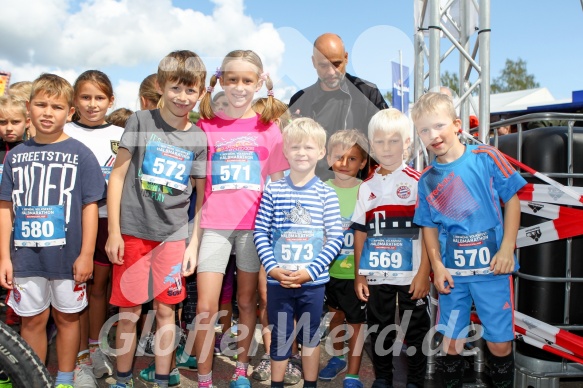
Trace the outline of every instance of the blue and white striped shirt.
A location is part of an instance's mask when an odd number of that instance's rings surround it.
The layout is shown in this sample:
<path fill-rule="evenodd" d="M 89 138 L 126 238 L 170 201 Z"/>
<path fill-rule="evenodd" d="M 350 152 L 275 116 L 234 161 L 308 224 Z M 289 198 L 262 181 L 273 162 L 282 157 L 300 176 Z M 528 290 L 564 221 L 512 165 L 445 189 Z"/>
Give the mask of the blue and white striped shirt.
<path fill-rule="evenodd" d="M 288 176 L 276 182 L 272 182 L 265 188 L 255 223 L 254 240 L 259 257 L 267 272 L 269 284 L 279 284 L 276 280 L 269 276 L 270 271 L 286 262 L 297 264 L 306 269 L 312 279 L 306 286 L 323 284 L 329 281 L 328 267 L 338 254 L 342 246 L 343 238 L 343 233 L 338 199 L 334 190 L 315 177 L 303 187 L 296 187 Z M 277 243 L 274 239 L 274 234 L 285 233 L 294 235 L 311 234 L 316 234 L 323 231 L 324 240 L 318 242 L 322 245 L 321 250 L 316 249 L 312 253 L 312 246 L 320 244 L 311 244 L 304 238 L 304 246 L 296 244 L 290 244 L 282 250 L 280 244 L 276 254 L 274 248 Z"/>

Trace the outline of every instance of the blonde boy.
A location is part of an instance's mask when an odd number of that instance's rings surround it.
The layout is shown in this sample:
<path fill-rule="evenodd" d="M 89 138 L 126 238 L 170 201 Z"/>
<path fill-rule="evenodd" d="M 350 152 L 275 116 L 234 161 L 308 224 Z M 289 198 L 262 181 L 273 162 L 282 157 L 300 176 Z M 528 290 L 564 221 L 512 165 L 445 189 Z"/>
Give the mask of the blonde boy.
<path fill-rule="evenodd" d="M 461 352 L 469 323 L 470 310 L 473 301 L 480 316 L 487 345 L 491 353 L 490 370 L 494 386 L 513 386 L 514 369 L 512 343 L 514 338 L 513 321 L 512 273 L 518 266 L 513 255 L 520 218 L 520 203 L 516 193 L 526 182 L 512 167 L 498 150 L 486 145 L 463 145 L 458 138 L 461 122 L 457 117 L 451 97 L 438 93 L 427 93 L 417 101 L 411 115 L 423 144 L 437 157 L 420 177 L 418 204 L 414 222 L 423 227 L 423 237 L 434 274 L 434 283 L 439 293 L 439 322 L 445 337 L 444 344 L 447 354 L 440 361 L 444 386 L 461 386 L 464 370 L 464 363 Z M 501 201 L 505 203 L 504 218 L 502 218 Z"/>
<path fill-rule="evenodd" d="M 375 372 L 374 388 L 392 387 L 393 373 L 392 361 L 394 352 L 379 355 L 378 349 L 388 350 L 394 343 L 396 331 L 390 330 L 386 336 L 379 335 L 386 327 L 395 324 L 398 297 L 399 316 L 410 314 L 408 327 L 402 327 L 408 347 L 417 350 L 408 359 L 407 388 L 423 387 L 426 365 L 426 357 L 422 351 L 422 342 L 430 326 L 429 303 L 428 299 L 430 266 L 421 239 L 419 227 L 413 223 L 417 193 L 417 184 L 420 174 L 404 164 L 403 155 L 410 142 L 410 123 L 408 118 L 396 109 L 381 110 L 373 116 L 369 124 L 368 133 L 371 146 L 371 154 L 379 164 L 373 174 L 360 185 L 352 227 L 355 231 L 355 291 L 360 300 L 367 301 L 367 320 L 369 327 L 379 326 L 370 333 L 374 351 L 372 359 Z M 384 343 L 376 343 L 383 337 Z"/>
<path fill-rule="evenodd" d="M 0 191 L 0 285 L 11 290 L 8 303 L 22 319 L 21 335 L 36 352 L 41 360 L 45 360 L 47 351 L 47 339 L 45 330 L 51 307 L 57 328 L 57 342 L 58 372 L 55 385 L 62 388 L 73 386 L 73 373 L 79 342 L 79 312 L 87 306 L 85 282 L 91 277 L 98 219 L 97 201 L 104 197 L 106 186 L 100 166 L 92 152 L 80 142 L 67 136 L 63 131 L 68 116 L 74 112 L 72 105 L 73 89 L 67 81 L 57 75 L 43 74 L 33 84 L 29 109 L 32 122 L 37 129 L 35 138 L 27 141 L 6 156 Z"/>
<path fill-rule="evenodd" d="M 0 144 L 0 179 L 2 174 L 2 168 L 7 152 L 22 142 L 26 129 L 31 125 L 26 106 L 26 101 L 13 95 L 7 95 L 0 96 L 0 136 L 3 144 Z"/>
<path fill-rule="evenodd" d="M 325 156 L 326 133 L 323 128 L 312 119 L 302 118 L 295 120 L 283 130 L 284 152 L 290 166 L 290 175 L 278 181 L 270 183 L 264 191 L 255 225 L 254 240 L 261 261 L 268 275 L 267 302 L 268 321 L 273 325 L 270 353 L 272 366 L 271 387 L 283 387 L 284 374 L 291 354 L 292 335 L 294 330 L 294 317 L 297 318 L 298 334 L 297 339 L 302 345 L 302 363 L 304 378 L 304 387 L 315 387 L 318 375 L 319 357 L 319 341 L 318 330 L 324 297 L 325 283 L 329 281 L 328 267 L 341 249 L 343 238 L 338 199 L 333 189 L 323 183 L 315 174 L 316 163 Z"/>

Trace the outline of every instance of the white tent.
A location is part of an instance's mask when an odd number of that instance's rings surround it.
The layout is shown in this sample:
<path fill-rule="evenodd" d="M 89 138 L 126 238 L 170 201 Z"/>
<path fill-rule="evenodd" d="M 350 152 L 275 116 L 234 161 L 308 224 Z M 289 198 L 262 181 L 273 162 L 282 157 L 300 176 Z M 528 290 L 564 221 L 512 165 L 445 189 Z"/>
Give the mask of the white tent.
<path fill-rule="evenodd" d="M 502 112 L 526 110 L 528 107 L 540 105 L 547 105 L 555 103 L 558 103 L 546 87 L 539 88 L 494 94 L 490 95 L 490 110 L 491 114 L 502 113 Z"/>

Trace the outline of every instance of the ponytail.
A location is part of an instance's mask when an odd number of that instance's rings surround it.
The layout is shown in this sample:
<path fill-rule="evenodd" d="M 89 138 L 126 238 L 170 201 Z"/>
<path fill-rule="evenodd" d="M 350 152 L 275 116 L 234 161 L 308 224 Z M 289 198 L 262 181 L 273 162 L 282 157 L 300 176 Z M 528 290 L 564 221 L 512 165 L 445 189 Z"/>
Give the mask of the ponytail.
<path fill-rule="evenodd" d="M 260 121 L 265 124 L 268 124 L 279 118 L 280 114 L 277 114 L 274 104 L 273 87 L 273 83 L 268 73 L 264 73 L 259 77 L 264 80 L 265 85 L 267 89 L 267 94 L 268 96 L 265 105 L 264 109 L 260 116 Z"/>
<path fill-rule="evenodd" d="M 221 71 L 217 69 L 217 73 L 213 74 L 210 79 L 209 86 L 206 91 L 200 103 L 199 108 L 200 117 L 204 119 L 211 119 L 215 117 L 215 115 L 212 106 L 212 97 L 211 95 L 213 91 L 218 79 L 217 74 Z"/>

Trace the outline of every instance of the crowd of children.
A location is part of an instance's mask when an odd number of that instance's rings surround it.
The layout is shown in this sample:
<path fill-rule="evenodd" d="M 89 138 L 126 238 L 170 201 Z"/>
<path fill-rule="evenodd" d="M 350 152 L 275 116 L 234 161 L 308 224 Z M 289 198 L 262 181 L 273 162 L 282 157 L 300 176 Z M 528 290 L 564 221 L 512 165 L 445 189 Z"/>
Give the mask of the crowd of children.
<path fill-rule="evenodd" d="M 87 70 L 72 85 L 59 76 L 44 73 L 32 83 L 12 86 L 0 100 L 0 175 L 0 286 L 9 290 L 7 317 L 20 325 L 20 333 L 44 362 L 47 352 L 46 325 L 51 316 L 56 325 L 58 369 L 55 387 L 96 387 L 98 377 L 113 376 L 112 388 L 133 387 L 135 358 L 141 317 L 152 300 L 157 330 L 151 337 L 154 362 L 137 376 L 157 387 L 180 386 L 180 369 L 197 370 L 198 388 L 213 387 L 213 355 L 226 353 L 235 291 L 237 306 L 236 364 L 229 387 L 250 387 L 249 372 L 255 327 L 259 320 L 266 352 L 254 367 L 252 378 L 271 381 L 272 388 L 303 381 L 303 387 L 316 387 L 318 379 L 329 382 L 345 371 L 344 388 L 363 388 L 359 373 L 365 337 L 371 335 L 374 388 L 393 387 L 392 349 L 398 333 L 390 328 L 399 320 L 407 350 L 407 388 L 423 387 L 427 358 L 422 346 L 430 329 L 430 271 L 439 294 L 439 329 L 444 335 L 444 355 L 438 365 L 442 386 L 461 387 L 464 367 L 461 354 L 473 303 L 481 319 L 489 351 L 493 386 L 511 386 L 513 380 L 512 272 L 518 268 L 513 252 L 521 209 L 515 193 L 526 183 L 494 147 L 463 145 L 457 135 L 461 125 L 449 96 L 429 92 L 416 102 L 411 115 L 421 141 L 437 158 L 421 173 L 405 164 L 404 156 L 412 141 L 411 120 L 396 109 L 379 110 L 366 128 L 341 130 L 330 136 L 311 118 L 292 118 L 285 104 L 274 98 L 273 84 L 258 55 L 249 49 L 229 52 L 206 87 L 207 70 L 200 56 L 186 50 L 171 52 L 160 61 L 157 73 L 147 77 L 139 88 L 140 112 L 121 108 L 107 115 L 115 101 L 111 80 L 99 70 Z M 108 314 L 108 302 L 118 308 L 114 363 L 106 353 L 100 335 Z M 332 314 L 329 326 L 333 355 L 320 370 L 321 322 L 324 303 Z M 316 174 L 316 164 L 325 157 L 335 176 L 324 183 Z M 377 165 L 363 182 L 358 178 L 371 157 Z M 193 125 L 190 114 L 200 100 L 200 119 Z M 12 387 L 9 377 L 0 373 L 0 387 Z M 178 341 L 176 331 L 185 330 L 186 341 Z M 254 97 L 265 86 L 268 98 Z M 215 333 L 215 323 L 223 325 L 220 333 Z M 213 93 L 218 82 L 223 91 Z"/>

